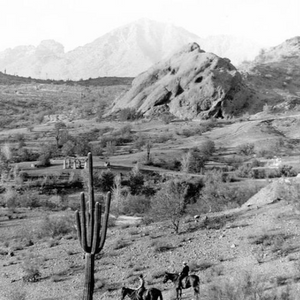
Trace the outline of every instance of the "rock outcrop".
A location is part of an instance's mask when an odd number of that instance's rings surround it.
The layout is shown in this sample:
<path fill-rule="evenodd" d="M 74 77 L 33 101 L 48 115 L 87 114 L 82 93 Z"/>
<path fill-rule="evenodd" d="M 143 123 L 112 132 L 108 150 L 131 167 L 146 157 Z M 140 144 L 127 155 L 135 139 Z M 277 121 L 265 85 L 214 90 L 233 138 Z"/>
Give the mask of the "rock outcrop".
<path fill-rule="evenodd" d="M 116 111 L 126 108 L 133 108 L 145 115 L 150 115 L 162 112 L 167 111 L 180 118 L 199 118 L 203 119 L 211 117 L 223 118 L 241 114 L 251 103 L 255 96 L 254 92 L 249 89 L 243 82 L 240 74 L 234 66 L 230 63 L 229 59 L 219 57 L 212 53 L 207 53 L 201 49 L 199 45 L 195 43 L 191 43 L 186 46 L 180 51 L 168 59 L 157 64 L 135 78 L 132 84 L 132 88 L 120 99 L 116 100 L 111 111 Z"/>

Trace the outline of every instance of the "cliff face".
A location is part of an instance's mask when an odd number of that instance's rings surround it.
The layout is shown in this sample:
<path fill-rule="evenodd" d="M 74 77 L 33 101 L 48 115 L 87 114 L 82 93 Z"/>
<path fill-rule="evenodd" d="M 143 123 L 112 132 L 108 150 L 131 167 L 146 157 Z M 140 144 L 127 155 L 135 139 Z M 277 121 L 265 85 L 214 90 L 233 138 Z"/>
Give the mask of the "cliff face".
<path fill-rule="evenodd" d="M 133 82 L 132 87 L 123 98 L 119 99 L 115 102 L 112 110 L 115 111 L 129 107 L 134 108 L 146 115 L 150 115 L 160 112 L 167 111 L 180 118 L 190 118 L 229 117 L 238 115 L 249 106 L 255 95 L 243 82 L 240 74 L 228 59 L 223 59 L 212 53 L 207 53 L 200 49 L 199 45 L 195 43 L 191 43 L 170 58 L 155 65 L 137 77 Z"/>

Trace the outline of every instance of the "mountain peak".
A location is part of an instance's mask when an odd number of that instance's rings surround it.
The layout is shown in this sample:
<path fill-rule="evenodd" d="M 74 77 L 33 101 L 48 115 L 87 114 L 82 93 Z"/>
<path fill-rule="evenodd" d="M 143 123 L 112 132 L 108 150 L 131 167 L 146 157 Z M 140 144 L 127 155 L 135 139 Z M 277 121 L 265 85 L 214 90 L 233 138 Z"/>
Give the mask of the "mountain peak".
<path fill-rule="evenodd" d="M 222 42 L 219 38 L 209 39 L 202 39 L 196 35 L 180 27 L 174 25 L 151 20 L 146 18 L 142 18 L 126 25 L 113 30 L 109 32 L 88 44 L 79 47 L 65 54 L 63 45 L 53 40 L 47 40 L 43 41 L 36 47 L 32 46 L 4 52 L 0 52 L 0 70 L 6 69 L 8 74 L 17 74 L 20 76 L 45 79 L 49 78 L 58 79 L 70 79 L 74 80 L 85 79 L 92 77 L 109 76 L 134 77 L 143 72 L 153 65 L 179 51 L 184 45 L 191 44 L 189 50 L 185 49 L 184 51 L 204 51 L 214 53 L 221 57 L 227 57 L 235 64 L 240 61 L 251 58 L 246 53 L 251 53 L 252 60 L 260 48 L 253 49 L 243 42 L 239 44 L 231 38 L 229 39 L 222 37 Z"/>

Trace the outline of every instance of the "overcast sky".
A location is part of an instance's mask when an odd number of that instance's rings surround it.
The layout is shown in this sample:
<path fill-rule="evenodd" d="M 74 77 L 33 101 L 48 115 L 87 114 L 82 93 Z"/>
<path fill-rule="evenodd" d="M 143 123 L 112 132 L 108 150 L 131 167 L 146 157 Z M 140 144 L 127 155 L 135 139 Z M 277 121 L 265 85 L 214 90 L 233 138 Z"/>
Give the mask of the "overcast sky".
<path fill-rule="evenodd" d="M 148 1 L 142 0 L 0 0 L 0 51 L 20 45 L 32 45 L 37 46 L 42 40 L 53 39 L 65 45 L 65 52 L 93 41 L 111 30 L 142 18 L 146 18 L 156 21 L 170 23 L 183 28 L 204 38 L 210 35 L 224 34 L 247 38 L 265 46 L 275 46 L 289 38 L 300 35 L 300 0 L 152 0 Z"/>

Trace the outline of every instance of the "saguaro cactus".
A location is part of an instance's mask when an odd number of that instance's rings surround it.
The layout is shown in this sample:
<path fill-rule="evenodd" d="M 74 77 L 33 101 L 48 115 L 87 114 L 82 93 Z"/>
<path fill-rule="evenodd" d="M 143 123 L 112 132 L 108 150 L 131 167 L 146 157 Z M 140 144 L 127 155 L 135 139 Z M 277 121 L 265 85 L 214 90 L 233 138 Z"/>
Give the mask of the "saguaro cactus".
<path fill-rule="evenodd" d="M 104 245 L 106 237 L 109 214 L 111 198 L 111 194 L 108 192 L 106 199 L 104 217 L 103 221 L 101 223 L 101 214 L 102 208 L 99 202 L 95 202 L 94 197 L 93 174 L 93 162 L 91 152 L 88 155 L 88 194 L 89 198 L 87 211 L 87 204 L 85 198 L 85 194 L 81 192 L 81 214 L 77 209 L 75 215 L 77 226 L 78 237 L 81 246 L 85 253 L 85 278 L 83 296 L 82 300 L 93 300 L 94 282 L 94 271 L 95 255 L 101 251 Z"/>

